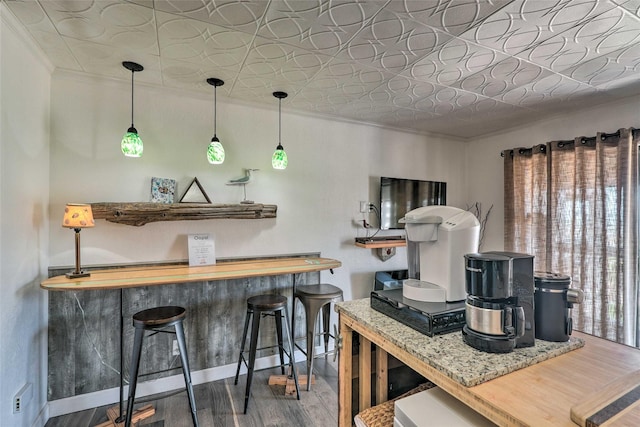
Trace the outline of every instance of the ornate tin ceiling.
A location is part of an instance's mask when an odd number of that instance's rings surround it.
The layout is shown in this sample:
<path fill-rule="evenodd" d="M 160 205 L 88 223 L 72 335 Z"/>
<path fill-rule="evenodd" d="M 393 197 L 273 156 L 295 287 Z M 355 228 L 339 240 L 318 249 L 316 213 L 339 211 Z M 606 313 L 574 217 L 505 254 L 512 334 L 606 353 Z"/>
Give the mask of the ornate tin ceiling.
<path fill-rule="evenodd" d="M 130 80 L 130 73 L 120 65 L 127 59 L 144 65 L 145 71 L 136 75 L 136 82 L 211 92 L 205 78 L 216 77 L 226 81 L 218 93 L 232 98 L 276 105 L 271 93 L 279 89 L 290 93 L 282 109 L 298 110 L 412 130 L 466 138 L 502 130 L 554 114 L 640 93 L 640 0 L 397 0 L 337 1 L 315 0 L 2 0 L 58 68 Z"/>

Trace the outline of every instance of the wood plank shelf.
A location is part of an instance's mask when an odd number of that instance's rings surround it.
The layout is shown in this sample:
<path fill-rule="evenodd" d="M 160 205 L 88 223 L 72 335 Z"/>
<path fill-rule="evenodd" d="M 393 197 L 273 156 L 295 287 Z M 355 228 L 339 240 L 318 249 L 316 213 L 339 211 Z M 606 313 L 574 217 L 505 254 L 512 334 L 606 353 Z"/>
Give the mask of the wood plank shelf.
<path fill-rule="evenodd" d="M 258 219 L 277 218 L 277 205 L 255 203 L 249 204 L 215 204 L 193 203 L 175 203 L 171 204 L 139 202 L 132 203 L 126 202 L 98 202 L 91 203 L 94 219 L 104 219 L 110 222 L 134 226 L 141 226 L 151 222 L 166 221 L 219 219 Z"/>
<path fill-rule="evenodd" d="M 355 245 L 359 247 L 371 249 L 389 248 L 396 247 L 401 247 L 406 246 L 406 240 L 374 240 L 367 243 L 356 242 Z"/>

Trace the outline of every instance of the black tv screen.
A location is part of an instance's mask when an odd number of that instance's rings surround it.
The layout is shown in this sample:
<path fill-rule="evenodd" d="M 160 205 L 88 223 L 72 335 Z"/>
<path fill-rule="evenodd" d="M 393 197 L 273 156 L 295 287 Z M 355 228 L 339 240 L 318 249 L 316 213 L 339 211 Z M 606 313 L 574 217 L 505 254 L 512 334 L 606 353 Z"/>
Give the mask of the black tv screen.
<path fill-rule="evenodd" d="M 385 177 L 381 177 L 380 182 L 380 228 L 384 230 L 391 229 L 404 229 L 404 224 L 398 222 L 408 212 L 419 207 L 431 205 L 446 205 L 446 182 L 430 181 Z"/>

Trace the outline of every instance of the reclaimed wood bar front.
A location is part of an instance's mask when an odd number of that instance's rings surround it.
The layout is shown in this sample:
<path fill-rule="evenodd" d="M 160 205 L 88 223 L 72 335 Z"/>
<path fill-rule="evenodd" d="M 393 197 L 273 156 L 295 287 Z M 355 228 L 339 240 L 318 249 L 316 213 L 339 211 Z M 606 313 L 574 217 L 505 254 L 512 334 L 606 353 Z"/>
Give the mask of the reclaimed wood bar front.
<path fill-rule="evenodd" d="M 65 269 L 49 269 L 55 276 L 43 281 L 40 287 L 49 291 L 49 314 L 48 401 L 53 401 L 117 387 L 121 369 L 120 352 L 127 358 L 133 339 L 133 329 L 129 320 L 135 312 L 159 305 L 181 305 L 187 309 L 185 328 L 192 371 L 235 365 L 241 340 L 247 297 L 263 293 L 279 293 L 287 296 L 291 307 L 292 289 L 294 285 L 319 283 L 319 272 L 340 267 L 341 262 L 311 254 L 303 255 L 261 258 L 238 261 L 220 261 L 214 265 L 193 267 L 183 264 L 120 267 L 92 269 L 89 277 L 70 279 L 64 276 Z M 168 376 L 176 369 L 170 337 L 163 341 L 158 337 L 153 351 L 142 360 L 141 372 L 164 372 L 151 375 L 146 379 L 155 379 Z M 269 326 L 260 331 L 267 343 L 276 334 Z M 271 356 L 266 350 L 259 357 Z M 118 348 L 119 341 L 123 348 Z"/>

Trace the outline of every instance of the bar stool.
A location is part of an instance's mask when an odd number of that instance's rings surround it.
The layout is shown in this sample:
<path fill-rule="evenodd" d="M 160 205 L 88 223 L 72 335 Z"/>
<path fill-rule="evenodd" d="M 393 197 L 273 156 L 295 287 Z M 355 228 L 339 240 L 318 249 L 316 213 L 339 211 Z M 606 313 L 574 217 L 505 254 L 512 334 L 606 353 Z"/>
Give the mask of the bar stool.
<path fill-rule="evenodd" d="M 145 331 L 153 331 L 153 335 L 160 332 L 165 333 L 175 334 L 177 339 L 182 365 L 182 369 L 189 401 L 193 425 L 197 427 L 198 425 L 194 395 L 189 368 L 183 322 L 187 311 L 183 307 L 173 306 L 163 306 L 144 310 L 133 314 L 133 325 L 135 329 L 135 335 L 130 370 L 130 382 L 125 427 L 130 427 L 132 419 L 136 388 L 143 341 Z M 172 331 L 164 329 L 173 326 L 176 331 Z"/>
<path fill-rule="evenodd" d="M 245 363 L 248 369 L 245 393 L 244 412 L 246 414 L 251 387 L 257 350 L 261 350 L 278 347 L 280 359 L 281 374 L 285 373 L 284 353 L 289 357 L 289 363 L 295 384 L 297 399 L 300 400 L 299 389 L 297 375 L 294 365 L 294 345 L 289 330 L 289 324 L 287 310 L 287 298 L 283 296 L 277 295 L 266 294 L 251 297 L 247 299 L 247 311 L 237 369 L 234 384 L 238 385 L 238 378 L 242 362 Z M 258 334 L 260 322 L 260 318 L 270 315 L 274 316 L 276 324 L 277 340 L 277 345 L 257 348 Z M 249 360 L 247 361 L 244 356 L 246 339 L 250 321 L 251 319 L 251 330 L 249 354 Z M 286 321 L 284 329 L 286 333 L 289 346 L 289 351 L 284 350 L 282 333 L 283 327 L 282 319 L 283 315 Z"/>
<path fill-rule="evenodd" d="M 332 302 L 343 301 L 343 291 L 339 288 L 330 284 L 317 284 L 311 285 L 297 286 L 294 297 L 294 312 L 295 314 L 296 298 L 300 300 L 305 309 L 306 321 L 306 337 L 307 345 L 306 350 L 300 349 L 306 355 L 307 363 L 307 391 L 310 391 L 313 366 L 313 361 L 316 356 L 314 342 L 315 336 L 321 335 L 324 339 L 324 355 L 328 354 L 328 345 L 329 337 L 334 337 L 330 333 L 329 323 L 330 319 L 330 307 Z M 316 332 L 316 320 L 322 308 L 323 331 L 319 333 Z"/>

